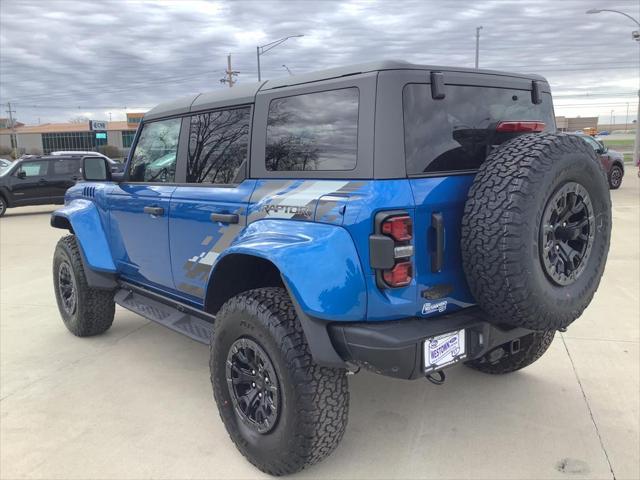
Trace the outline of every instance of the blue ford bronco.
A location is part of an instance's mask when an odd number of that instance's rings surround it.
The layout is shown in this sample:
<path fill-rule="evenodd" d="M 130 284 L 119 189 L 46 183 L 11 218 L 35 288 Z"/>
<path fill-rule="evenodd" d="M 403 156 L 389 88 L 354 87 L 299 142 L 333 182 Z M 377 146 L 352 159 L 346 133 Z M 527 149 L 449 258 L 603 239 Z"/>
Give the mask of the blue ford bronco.
<path fill-rule="evenodd" d="M 322 459 L 334 450 L 345 432 L 349 401 L 347 374 L 363 369 L 401 379 L 425 378 L 442 384 L 445 368 L 460 363 L 489 374 L 505 374 L 534 363 L 548 348 L 556 331 L 565 329 L 589 304 L 602 277 L 610 242 L 611 210 L 606 175 L 592 148 L 578 137 L 556 133 L 550 88 L 543 77 L 478 70 L 382 62 L 305 74 L 191 96 L 160 105 L 146 114 L 139 128 L 124 173 L 112 173 L 103 158 L 84 157 L 82 181 L 67 191 L 64 206 L 52 214 L 51 225 L 71 232 L 57 243 L 53 264 L 54 291 L 64 324 L 79 337 L 101 334 L 113 324 L 115 303 L 210 346 L 210 370 L 214 396 L 223 422 L 237 448 L 260 470 L 277 476 L 295 472 Z"/>

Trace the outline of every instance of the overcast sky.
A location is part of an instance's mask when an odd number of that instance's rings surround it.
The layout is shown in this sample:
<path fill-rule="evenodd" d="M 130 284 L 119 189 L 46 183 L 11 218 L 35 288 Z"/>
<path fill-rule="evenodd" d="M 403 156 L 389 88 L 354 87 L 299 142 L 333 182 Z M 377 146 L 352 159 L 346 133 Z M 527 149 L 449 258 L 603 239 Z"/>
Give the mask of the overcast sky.
<path fill-rule="evenodd" d="M 511 71 L 540 73 L 549 79 L 555 99 L 556 115 L 600 115 L 602 123 L 608 123 L 613 109 L 616 122 L 624 122 L 628 102 L 630 120 L 635 117 L 640 76 L 640 42 L 633 42 L 631 32 L 637 28 L 632 21 L 616 13 L 584 14 L 587 9 L 596 7 L 620 10 L 640 19 L 640 0 L 512 0 L 338 1 L 263 1 L 0 0 L 0 100 L 3 104 L 0 116 L 5 116 L 6 102 L 11 102 L 19 120 L 26 123 L 65 121 L 80 115 L 96 119 L 124 119 L 124 111 L 141 111 L 174 97 L 221 88 L 227 53 L 231 53 L 239 84 L 257 81 L 256 47 L 287 35 L 304 34 L 303 38 L 293 38 L 262 57 L 262 76 L 266 79 L 289 75 L 282 65 L 286 64 L 293 74 L 342 65 L 382 59 L 398 59 L 417 63 L 473 67 L 476 27 L 482 25 L 480 48 L 480 67 Z"/>

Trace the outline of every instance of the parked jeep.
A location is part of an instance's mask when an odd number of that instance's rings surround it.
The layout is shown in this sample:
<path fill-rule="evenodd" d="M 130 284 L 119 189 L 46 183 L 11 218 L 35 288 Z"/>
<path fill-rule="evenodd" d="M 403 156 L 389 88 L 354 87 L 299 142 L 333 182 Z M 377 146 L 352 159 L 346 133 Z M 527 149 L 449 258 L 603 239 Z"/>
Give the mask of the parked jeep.
<path fill-rule="evenodd" d="M 548 349 L 556 331 L 566 329 L 589 304 L 600 282 L 609 248 L 611 213 L 607 179 L 593 149 L 578 137 L 556 133 L 549 84 L 540 76 L 384 62 L 340 68 L 195 95 L 156 107 L 144 116 L 123 174 L 113 174 L 103 159 L 84 159 L 84 181 L 67 191 L 65 206 L 52 214 L 51 225 L 72 232 L 57 243 L 53 263 L 54 290 L 64 324 L 76 336 L 100 335 L 112 325 L 115 303 L 210 346 L 210 370 L 214 396 L 223 422 L 237 447 L 259 470 L 276 475 L 293 473 L 319 461 L 334 451 L 345 431 L 349 405 L 347 373 L 364 369 L 400 379 L 424 378 L 442 384 L 445 369 L 461 363 L 485 373 L 505 375 L 535 362 Z"/>
<path fill-rule="evenodd" d="M 19 159 L 0 169 L 0 217 L 4 215 L 7 208 L 48 204 L 62 204 L 67 189 L 75 184 L 80 177 L 81 156 L 53 156 L 31 155 L 26 157 Z"/>

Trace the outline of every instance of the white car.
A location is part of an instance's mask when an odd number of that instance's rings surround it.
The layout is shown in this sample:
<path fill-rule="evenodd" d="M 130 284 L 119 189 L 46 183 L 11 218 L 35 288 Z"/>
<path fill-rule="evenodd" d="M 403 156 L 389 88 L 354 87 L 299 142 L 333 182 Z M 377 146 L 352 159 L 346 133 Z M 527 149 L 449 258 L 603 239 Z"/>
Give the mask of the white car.
<path fill-rule="evenodd" d="M 62 155 L 88 155 L 100 157 L 105 158 L 111 167 L 111 170 L 113 173 L 122 172 L 124 167 L 122 163 L 118 162 L 103 154 L 97 152 L 91 151 L 55 151 L 50 153 L 55 156 Z"/>

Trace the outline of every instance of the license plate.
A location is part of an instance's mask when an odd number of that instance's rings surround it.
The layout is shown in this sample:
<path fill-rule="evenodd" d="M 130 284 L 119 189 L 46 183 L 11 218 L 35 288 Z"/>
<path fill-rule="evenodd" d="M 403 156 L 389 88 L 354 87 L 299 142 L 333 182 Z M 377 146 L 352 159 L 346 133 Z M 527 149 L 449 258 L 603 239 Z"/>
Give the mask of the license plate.
<path fill-rule="evenodd" d="M 466 357 L 465 329 L 448 333 L 426 339 L 424 343 L 424 353 L 425 373 L 438 370 L 456 363 Z"/>

